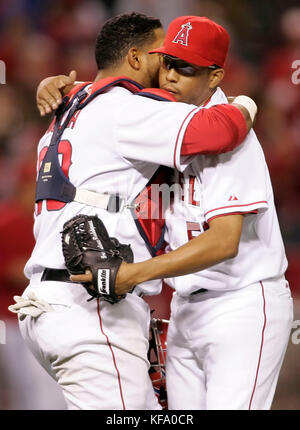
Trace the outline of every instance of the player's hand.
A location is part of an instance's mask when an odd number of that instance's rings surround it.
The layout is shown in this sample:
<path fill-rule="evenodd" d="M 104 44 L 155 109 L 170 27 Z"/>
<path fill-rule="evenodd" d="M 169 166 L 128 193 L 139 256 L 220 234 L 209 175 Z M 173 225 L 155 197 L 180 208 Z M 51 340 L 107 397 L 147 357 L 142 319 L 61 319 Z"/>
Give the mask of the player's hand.
<path fill-rule="evenodd" d="M 92 272 L 88 269 L 86 269 L 85 274 L 71 275 L 70 274 L 70 279 L 72 282 L 81 283 L 92 283 L 93 279 L 92 278 Z"/>
<path fill-rule="evenodd" d="M 86 269 L 85 274 L 74 275 L 70 275 L 70 280 L 75 283 L 88 283 L 90 288 L 96 291 L 96 290 L 92 282 L 93 282 L 92 273 L 89 269 Z"/>
<path fill-rule="evenodd" d="M 58 108 L 62 101 L 63 96 L 69 92 L 75 85 L 77 73 L 74 69 L 67 75 L 60 75 L 52 77 L 49 77 L 41 81 L 37 89 L 36 99 L 37 107 L 39 111 L 41 116 L 45 116 Z"/>
<path fill-rule="evenodd" d="M 115 283 L 115 290 L 118 295 L 122 295 L 127 293 L 132 290 L 132 288 L 136 286 L 138 282 L 139 283 L 137 279 L 138 279 L 137 275 L 138 273 L 136 269 L 137 265 L 136 264 L 123 262 L 120 266 L 117 275 Z"/>
<path fill-rule="evenodd" d="M 134 269 L 134 264 L 130 264 L 122 262 L 117 274 L 115 286 L 115 291 L 117 295 L 122 295 L 128 293 L 136 284 L 133 279 L 134 277 L 131 269 Z M 72 275 L 70 277 L 70 281 L 78 283 L 88 283 L 92 284 L 93 280 L 91 271 L 87 269 L 84 274 Z"/>
<path fill-rule="evenodd" d="M 234 96 L 228 96 L 227 99 L 229 104 L 233 103 L 233 102 L 235 98 Z"/>

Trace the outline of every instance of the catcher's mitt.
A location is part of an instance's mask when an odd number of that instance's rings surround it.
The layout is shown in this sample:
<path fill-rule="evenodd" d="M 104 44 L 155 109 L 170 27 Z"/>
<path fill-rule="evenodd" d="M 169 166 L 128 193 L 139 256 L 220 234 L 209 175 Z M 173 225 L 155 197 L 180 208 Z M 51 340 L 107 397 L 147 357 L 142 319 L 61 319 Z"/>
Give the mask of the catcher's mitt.
<path fill-rule="evenodd" d="M 117 273 L 122 261 L 129 263 L 133 263 L 133 254 L 130 245 L 120 244 L 116 238 L 110 237 L 102 221 L 96 216 L 90 216 L 79 214 L 64 224 L 62 234 L 62 248 L 66 267 L 70 274 L 83 274 L 87 268 L 92 272 L 93 280 L 93 284 L 83 283 L 84 287 L 92 297 L 101 297 L 105 300 L 113 304 L 119 301 L 127 295 L 117 296 L 115 292 L 115 281 Z"/>

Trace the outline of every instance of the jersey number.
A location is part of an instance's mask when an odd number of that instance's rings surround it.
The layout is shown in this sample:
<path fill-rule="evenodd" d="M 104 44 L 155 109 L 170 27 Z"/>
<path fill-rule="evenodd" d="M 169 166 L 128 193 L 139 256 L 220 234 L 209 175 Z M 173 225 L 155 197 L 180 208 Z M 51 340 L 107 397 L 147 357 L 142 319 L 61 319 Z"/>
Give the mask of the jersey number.
<path fill-rule="evenodd" d="M 188 238 L 189 241 L 193 239 L 193 238 L 198 236 L 201 232 L 201 228 L 199 223 L 195 222 L 186 222 L 187 226 L 187 230 Z"/>
<path fill-rule="evenodd" d="M 61 166 L 64 174 L 68 178 L 70 167 L 72 163 L 71 161 L 72 149 L 71 143 L 67 140 L 61 140 L 58 146 L 58 153 L 61 157 Z M 66 204 L 66 203 L 55 200 L 50 200 L 50 199 L 46 201 L 46 206 L 48 211 L 54 211 L 62 209 Z M 39 157 L 39 171 L 43 161 L 48 149 L 48 145 L 41 150 Z M 37 202 L 37 215 L 41 214 L 42 206 L 42 201 Z"/>
<path fill-rule="evenodd" d="M 187 230 L 188 238 L 189 241 L 196 237 L 200 234 L 206 231 L 209 227 L 208 223 L 206 222 L 203 223 L 202 226 L 198 223 L 196 222 L 186 222 L 187 226 Z"/>

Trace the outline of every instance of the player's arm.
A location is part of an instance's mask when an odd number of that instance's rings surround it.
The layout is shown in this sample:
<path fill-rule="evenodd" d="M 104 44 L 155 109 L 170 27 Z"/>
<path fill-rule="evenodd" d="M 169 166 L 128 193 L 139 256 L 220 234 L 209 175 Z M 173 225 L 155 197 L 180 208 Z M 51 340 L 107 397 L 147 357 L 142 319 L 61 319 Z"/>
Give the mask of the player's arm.
<path fill-rule="evenodd" d="M 257 109 L 255 104 L 252 99 L 240 95 L 238 99 L 231 96 L 230 101 L 231 104 L 214 106 L 209 109 L 202 109 L 194 116 L 188 126 L 182 143 L 181 152 L 181 156 L 190 156 L 200 154 L 216 154 L 230 151 L 242 143 L 253 124 Z M 50 113 L 57 108 L 62 101 L 63 96 L 67 94 L 76 84 L 76 71 L 71 71 L 69 76 L 61 75 L 45 78 L 39 85 L 37 89 L 36 99 L 39 112 L 43 116 Z M 149 93 L 157 91 L 157 89 L 145 89 Z"/>
<path fill-rule="evenodd" d="M 79 82 L 76 82 L 76 71 L 72 70 L 69 75 L 63 75 L 53 76 L 46 78 L 40 82 L 37 89 L 36 98 L 37 106 L 41 116 L 51 113 L 54 109 L 55 111 L 61 103 L 63 97 Z"/>
<path fill-rule="evenodd" d="M 124 289 L 128 289 L 134 285 L 154 279 L 158 279 L 181 276 L 203 270 L 220 262 L 236 256 L 238 251 L 243 222 L 243 214 L 223 216 L 213 219 L 210 223 L 210 228 L 205 232 L 172 252 L 150 259 L 144 262 L 121 266 L 120 270 L 117 277 L 117 289 L 118 295 Z"/>
<path fill-rule="evenodd" d="M 165 278 L 181 276 L 203 270 L 220 262 L 236 256 L 238 251 L 243 222 L 243 215 L 237 214 L 219 217 L 212 219 L 210 223 L 210 228 L 202 234 L 172 252 L 141 262 L 132 264 L 122 264 L 118 272 L 116 282 L 116 294 L 124 294 L 132 289 L 132 287 L 146 281 Z M 92 276 L 88 272 L 84 275 L 73 275 L 70 279 L 77 282 L 91 282 Z"/>
<path fill-rule="evenodd" d="M 188 123 L 182 142 L 180 153 L 181 157 L 207 154 L 214 155 L 231 151 L 243 142 L 253 125 L 257 111 L 257 107 L 254 101 L 250 97 L 241 95 L 240 96 L 227 98 L 229 104 L 221 104 L 199 110 Z M 171 101 L 176 101 L 168 92 L 162 89 L 146 88 L 137 93 L 150 98 L 160 98 Z"/>
<path fill-rule="evenodd" d="M 244 141 L 253 124 L 257 110 L 256 105 L 253 100 L 245 96 L 240 96 L 235 99 L 233 104 L 216 105 L 208 109 L 201 109 L 191 120 L 187 128 L 182 142 L 181 151 L 181 156 L 187 156 L 209 154 L 214 155 L 231 151 Z"/>

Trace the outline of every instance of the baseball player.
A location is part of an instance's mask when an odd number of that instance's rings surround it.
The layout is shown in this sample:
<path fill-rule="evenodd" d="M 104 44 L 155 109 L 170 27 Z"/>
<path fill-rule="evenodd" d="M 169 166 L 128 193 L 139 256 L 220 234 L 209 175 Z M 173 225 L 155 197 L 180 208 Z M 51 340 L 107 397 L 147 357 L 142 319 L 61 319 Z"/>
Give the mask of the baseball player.
<path fill-rule="evenodd" d="M 171 282 L 176 290 L 171 307 L 172 316 L 168 334 L 167 386 L 169 394 L 169 407 L 173 409 L 270 409 L 288 342 L 293 318 L 293 304 L 289 285 L 284 275 L 287 267 L 286 257 L 277 217 L 270 177 L 261 146 L 252 129 L 243 145 L 232 152 L 214 157 L 197 157 L 179 178 L 184 190 L 184 208 L 177 204 L 167 220 L 170 249 L 175 249 L 198 234 L 203 240 L 197 251 L 202 253 L 199 263 L 201 271 L 191 275 L 174 278 Z M 208 20 L 195 17 L 185 17 L 172 23 L 163 47 L 156 51 L 171 55 L 200 66 L 207 66 L 205 53 L 201 50 L 201 46 L 218 49 L 226 55 L 229 41 L 225 29 Z M 160 77 L 160 87 L 174 89 L 185 94 L 181 99 L 207 108 L 226 100 L 220 88 L 216 88 L 211 98 L 206 98 L 216 71 L 210 72 L 210 78 L 201 78 L 206 84 L 199 93 L 197 101 L 192 87 L 187 87 L 187 79 L 171 68 L 170 59 L 166 58 Z M 191 26 L 186 46 L 182 43 L 172 43 L 177 34 L 188 22 Z M 208 247 L 204 243 L 206 227 L 216 238 L 215 242 L 210 235 Z M 181 219 L 186 225 L 185 233 L 175 226 L 176 219 Z M 210 251 L 214 254 L 210 261 L 202 256 Z M 197 40 L 202 42 L 195 59 Z M 223 45 L 218 38 L 218 34 L 222 35 Z"/>
<path fill-rule="evenodd" d="M 171 315 L 167 341 L 167 388 L 169 409 L 270 409 L 281 367 L 287 346 L 293 317 L 293 305 L 289 285 L 284 275 L 287 267 L 287 262 L 275 208 L 271 183 L 263 152 L 254 132 L 250 131 L 243 145 L 229 153 L 212 156 L 198 156 L 180 173 L 176 172 L 177 180 L 181 187 L 167 216 L 168 240 L 170 253 L 136 264 L 121 266 L 118 276 L 120 294 L 128 291 L 127 287 L 153 279 L 165 278 L 175 290 L 171 303 Z M 178 18 L 171 23 L 163 46 L 153 51 L 162 53 L 162 67 L 160 73 L 160 86 L 173 94 L 177 99 L 197 104 L 206 109 L 214 105 L 226 102 L 226 97 L 216 82 L 220 82 L 224 73 L 223 67 L 229 44 L 229 38 L 225 29 L 206 18 L 187 16 Z M 206 68 L 215 63 L 219 68 L 212 71 Z M 75 281 L 85 278 L 74 276 Z"/>
<path fill-rule="evenodd" d="M 60 233 L 65 222 L 79 213 L 88 215 L 99 214 L 111 235 L 117 237 L 124 243 L 131 243 L 136 262 L 149 257 L 149 248 L 158 252 L 162 234 L 155 228 L 154 237 L 148 237 L 149 247 L 145 246 L 144 239 L 136 233 L 136 222 L 131 213 L 132 203 L 151 181 L 161 164 L 170 167 L 181 165 L 181 157 L 208 150 L 221 132 L 224 138 L 213 150 L 229 149 L 243 141 L 247 132 L 245 108 L 225 105 L 205 111 L 188 104 L 162 102 L 173 98 L 170 94 L 145 91 L 138 95 L 143 85 L 148 86 L 155 83 L 159 63 L 158 58 L 144 53 L 161 45 L 163 34 L 159 20 L 132 13 L 114 18 L 104 25 L 97 40 L 96 55 L 99 71 L 95 82 L 82 84 L 73 89 L 57 113 L 57 117 L 40 141 L 38 148 L 38 173 L 34 232 L 36 245 L 25 268 L 25 274 L 30 280 L 29 286 L 11 309 L 19 313 L 20 331 L 36 358 L 61 387 L 69 409 L 158 409 L 149 379 L 147 354 L 150 312 L 148 306 L 142 298 L 143 294 L 159 294 L 162 282 L 156 281 L 141 285 L 115 305 L 99 300 L 88 300 L 85 289 L 72 284 L 66 271 L 60 243 Z"/>

